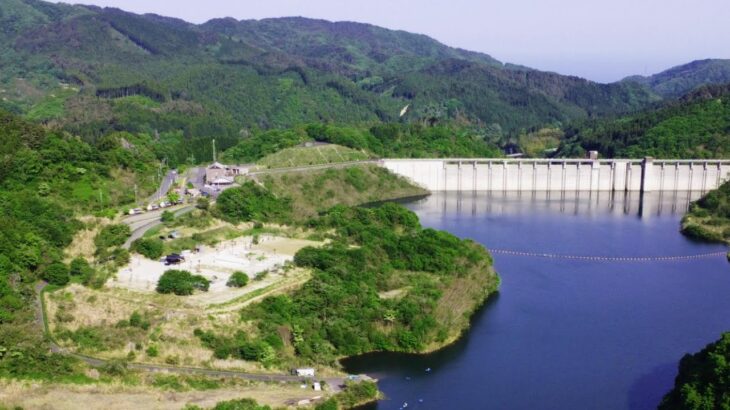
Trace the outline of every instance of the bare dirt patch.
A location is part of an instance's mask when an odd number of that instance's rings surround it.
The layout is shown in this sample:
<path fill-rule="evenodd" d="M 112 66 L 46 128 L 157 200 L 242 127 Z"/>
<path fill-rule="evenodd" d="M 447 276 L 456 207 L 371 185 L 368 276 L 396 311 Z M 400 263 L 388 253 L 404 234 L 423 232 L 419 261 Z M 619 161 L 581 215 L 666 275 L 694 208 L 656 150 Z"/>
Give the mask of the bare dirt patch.
<path fill-rule="evenodd" d="M 179 265 L 167 266 L 160 261 L 153 261 L 137 255 L 133 256 L 129 265 L 121 269 L 108 284 L 108 286 L 153 293 L 161 274 L 170 269 L 183 269 L 203 276 L 211 281 L 209 291 L 197 294 L 187 299 L 203 304 L 218 304 L 241 297 L 249 293 L 258 292 L 276 283 L 287 279 L 286 271 L 296 252 L 306 246 L 320 245 L 321 243 L 303 240 L 265 235 L 258 238 L 258 244 L 254 243 L 253 237 L 244 237 L 220 243 L 214 246 L 203 246 L 199 253 L 184 252 L 185 261 Z M 250 279 L 250 284 L 242 288 L 231 288 L 226 285 L 229 278 L 236 271 L 246 272 Z M 258 274 L 261 280 L 255 280 Z"/>

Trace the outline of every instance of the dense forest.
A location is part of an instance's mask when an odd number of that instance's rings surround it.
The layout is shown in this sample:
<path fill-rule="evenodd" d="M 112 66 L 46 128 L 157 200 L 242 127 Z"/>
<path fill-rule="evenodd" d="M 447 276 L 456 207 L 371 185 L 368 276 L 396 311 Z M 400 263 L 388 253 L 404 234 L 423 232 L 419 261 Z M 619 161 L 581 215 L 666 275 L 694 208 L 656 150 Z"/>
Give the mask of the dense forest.
<path fill-rule="evenodd" d="M 299 18 L 237 21 L 225 18 L 198 25 L 153 15 L 137 15 L 114 9 L 48 3 L 36 0 L 8 0 L 0 4 L 0 22 L 4 28 L 0 33 L 4 64 L 0 68 L 2 105 L 37 121 L 62 125 L 86 137 L 95 138 L 111 130 L 162 134 L 182 132 L 187 139 L 235 137 L 245 130 L 279 128 L 317 121 L 346 123 L 466 121 L 470 123 L 495 126 L 508 134 L 525 128 L 639 109 L 660 98 L 647 87 L 635 82 L 603 84 L 502 63 L 485 54 L 451 48 L 425 36 L 355 23 L 337 23 Z"/>
<path fill-rule="evenodd" d="M 659 407 L 660 410 L 697 410 L 712 409 L 725 410 L 730 409 L 730 333 L 724 333 L 718 341 L 709 344 L 698 353 L 684 355 L 679 364 L 679 373 L 675 380 L 674 388 L 664 398 Z"/>
<path fill-rule="evenodd" d="M 730 82 L 730 61 L 719 59 L 707 59 L 703 60 L 699 60 L 680 66 L 674 67 L 660 73 L 646 77 L 642 76 L 631 76 L 622 81 L 639 83 L 650 87 L 656 93 L 666 98 L 678 98 L 704 85 L 711 84 L 722 84 Z"/>
<path fill-rule="evenodd" d="M 155 15 L 138 15 L 111 8 L 48 3 L 40 0 L 7 0 L 0 3 L 0 108 L 22 115 L 35 122 L 58 126 L 91 143 L 113 131 L 148 135 L 162 147 L 171 164 L 212 161 L 212 138 L 223 151 L 252 135 L 302 128 L 304 124 L 333 124 L 365 130 L 381 124 L 444 126 L 459 135 L 463 129 L 474 130 L 505 151 L 513 152 L 519 138 L 545 127 L 556 129 L 566 127 L 566 142 L 558 155 L 580 156 L 585 149 L 599 148 L 604 156 L 665 154 L 676 157 L 726 155 L 715 128 L 693 129 L 694 125 L 670 124 L 652 134 L 645 124 L 668 118 L 651 111 L 625 119 L 623 115 L 642 111 L 708 84 L 730 83 L 728 60 L 709 60 L 693 62 L 650 77 L 633 77 L 609 85 L 499 62 L 488 55 L 449 47 L 428 37 L 364 24 L 295 18 L 252 20 L 216 19 L 200 25 Z M 485 155 L 485 150 L 462 146 L 452 152 L 441 144 L 438 148 L 412 146 L 397 150 L 383 146 L 382 152 L 409 155 L 463 155 L 466 147 L 472 156 Z M 688 132 L 674 139 L 666 135 L 678 130 Z M 706 107 L 708 116 L 719 114 Z M 239 151 L 233 158 L 247 157 Z"/>
<path fill-rule="evenodd" d="M 703 87 L 674 102 L 660 105 L 659 107 L 616 119 L 604 119 L 572 124 L 566 127 L 563 141 L 557 154 L 559 156 L 582 156 L 587 150 L 597 150 L 604 157 L 625 157 L 634 158 L 648 156 L 659 158 L 730 158 L 730 82 L 729 84 Z"/>
<path fill-rule="evenodd" d="M 431 157 L 497 157 L 502 155 L 488 129 L 453 125 L 444 125 L 428 126 L 420 124 L 401 124 L 394 123 L 375 125 L 371 127 L 363 127 L 340 125 L 314 124 L 283 130 L 273 130 L 256 133 L 244 139 L 233 147 L 225 151 L 224 158 L 236 162 L 252 162 L 282 149 L 295 146 L 307 141 L 325 142 L 340 145 L 370 153 L 377 157 L 401 157 L 408 158 Z"/>
<path fill-rule="evenodd" d="M 141 189 L 157 167 L 155 156 L 143 143 L 130 135 L 112 134 L 98 140 L 97 145 L 90 145 L 62 131 L 50 131 L 22 120 L 12 114 L 0 113 L 0 267 L 0 375 L 24 378 L 43 378 L 53 376 L 55 380 L 77 377 L 75 361 L 57 354 L 50 353 L 36 322 L 33 309 L 35 297 L 33 285 L 40 278 L 61 284 L 67 283 L 70 274 L 81 280 L 81 276 L 92 276 L 87 262 L 79 260 L 69 266 L 64 263 L 64 250 L 71 242 L 73 235 L 84 226 L 75 216 L 92 212 L 105 215 L 109 209 L 134 200 L 133 183 L 137 181 Z"/>

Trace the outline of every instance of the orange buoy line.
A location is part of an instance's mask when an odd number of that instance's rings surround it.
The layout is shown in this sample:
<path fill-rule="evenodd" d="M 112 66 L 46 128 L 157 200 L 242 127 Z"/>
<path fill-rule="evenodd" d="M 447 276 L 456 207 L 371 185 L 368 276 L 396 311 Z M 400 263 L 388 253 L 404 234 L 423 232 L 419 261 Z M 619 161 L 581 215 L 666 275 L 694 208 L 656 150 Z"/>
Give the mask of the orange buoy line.
<path fill-rule="evenodd" d="M 557 259 L 597 261 L 622 262 L 642 262 L 665 261 L 674 261 L 689 260 L 716 257 L 720 256 L 725 257 L 728 253 L 723 251 L 717 252 L 691 255 L 671 256 L 628 257 L 602 256 L 593 256 L 571 255 L 548 253 L 529 252 L 501 249 L 489 249 L 490 253 L 497 254 L 530 257 L 535 257 Z"/>

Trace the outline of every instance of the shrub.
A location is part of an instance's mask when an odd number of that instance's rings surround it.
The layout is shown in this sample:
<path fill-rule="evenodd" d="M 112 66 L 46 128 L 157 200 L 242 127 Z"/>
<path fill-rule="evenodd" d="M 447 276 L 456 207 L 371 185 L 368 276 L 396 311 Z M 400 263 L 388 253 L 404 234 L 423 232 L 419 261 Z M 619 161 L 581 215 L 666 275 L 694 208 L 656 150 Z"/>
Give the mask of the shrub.
<path fill-rule="evenodd" d="M 208 210 L 210 205 L 210 202 L 208 198 L 203 197 L 199 197 L 196 202 L 196 208 L 203 210 Z"/>
<path fill-rule="evenodd" d="M 152 345 L 146 349 L 146 353 L 148 357 L 157 357 L 159 354 L 158 348 L 156 346 Z"/>
<path fill-rule="evenodd" d="M 105 250 L 114 246 L 122 246 L 131 234 L 131 230 L 129 226 L 125 224 L 114 224 L 105 226 L 97 235 L 94 240 L 97 250 Z"/>
<path fill-rule="evenodd" d="M 130 262 L 130 257 L 129 253 L 126 249 L 122 248 L 116 248 L 110 253 L 109 260 L 114 263 L 115 266 L 120 267 L 126 265 Z"/>
<path fill-rule="evenodd" d="M 74 258 L 70 264 L 69 274 L 72 276 L 80 277 L 83 284 L 88 285 L 96 273 L 95 269 L 91 266 L 85 258 L 81 257 Z"/>
<path fill-rule="evenodd" d="M 43 273 L 43 278 L 49 283 L 55 285 L 66 285 L 69 281 L 69 270 L 66 265 L 60 262 L 56 262 L 46 267 Z"/>
<path fill-rule="evenodd" d="M 239 287 L 237 288 L 243 287 L 247 285 L 249 281 L 249 277 L 245 272 L 237 271 L 232 274 L 227 282 L 227 287 Z"/>
<path fill-rule="evenodd" d="M 134 311 L 130 316 L 129 322 L 129 326 L 133 327 L 137 327 L 141 329 L 146 330 L 150 328 L 150 322 L 139 313 L 140 312 Z"/>
<path fill-rule="evenodd" d="M 195 289 L 206 291 L 208 290 L 210 282 L 202 276 L 198 275 L 192 275 L 190 272 L 182 270 L 167 270 L 160 278 L 156 288 L 157 292 L 165 294 L 173 293 L 177 295 L 191 295 Z"/>
<path fill-rule="evenodd" d="M 722 236 L 718 233 L 711 231 L 704 227 L 700 225 L 692 223 L 687 223 L 682 229 L 682 233 L 686 235 L 700 240 L 707 241 L 722 241 Z"/>
<path fill-rule="evenodd" d="M 332 398 L 331 398 L 327 400 L 326 401 L 319 404 L 315 407 L 315 410 L 338 410 L 339 408 L 336 399 Z"/>
<path fill-rule="evenodd" d="M 158 239 L 149 239 L 141 238 L 134 241 L 131 247 L 132 251 L 144 256 L 149 259 L 156 260 L 162 256 L 164 252 L 164 245 L 162 241 Z"/>
<path fill-rule="evenodd" d="M 251 399 L 236 399 L 234 400 L 224 401 L 216 404 L 213 410 L 271 410 L 270 406 L 263 405 L 259 405 L 255 400 Z"/>
<path fill-rule="evenodd" d="M 175 217 L 175 215 L 173 212 L 166 210 L 161 214 L 161 216 L 160 220 L 164 223 L 166 223 L 174 221 Z"/>

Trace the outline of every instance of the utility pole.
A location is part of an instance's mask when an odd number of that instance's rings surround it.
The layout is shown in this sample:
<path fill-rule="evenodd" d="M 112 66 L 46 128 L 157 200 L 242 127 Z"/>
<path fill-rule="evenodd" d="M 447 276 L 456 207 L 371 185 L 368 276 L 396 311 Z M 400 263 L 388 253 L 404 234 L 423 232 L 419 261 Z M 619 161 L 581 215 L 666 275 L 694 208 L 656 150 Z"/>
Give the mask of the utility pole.
<path fill-rule="evenodd" d="M 214 163 L 217 162 L 216 151 L 215 143 L 215 139 L 212 139 L 213 157 L 213 161 Z"/>
<path fill-rule="evenodd" d="M 99 188 L 99 197 L 100 205 L 100 209 L 103 209 L 103 197 L 101 188 Z"/>
<path fill-rule="evenodd" d="M 138 187 L 136 183 L 134 185 L 135 203 L 135 204 L 139 205 L 138 196 Z"/>

